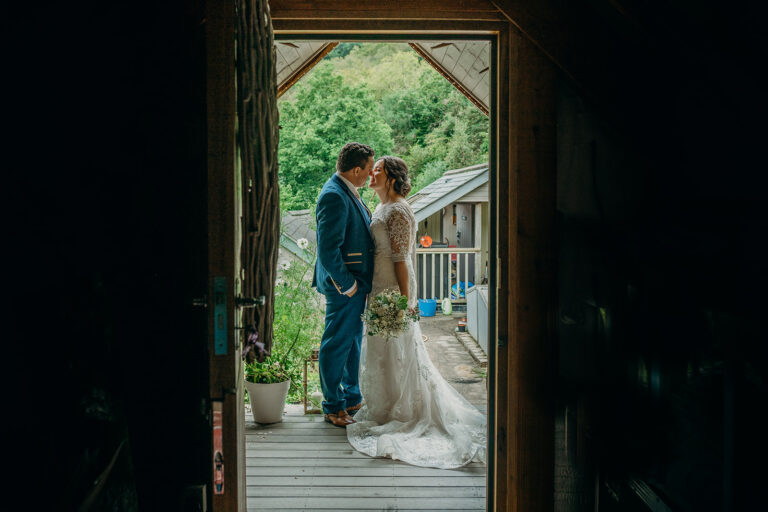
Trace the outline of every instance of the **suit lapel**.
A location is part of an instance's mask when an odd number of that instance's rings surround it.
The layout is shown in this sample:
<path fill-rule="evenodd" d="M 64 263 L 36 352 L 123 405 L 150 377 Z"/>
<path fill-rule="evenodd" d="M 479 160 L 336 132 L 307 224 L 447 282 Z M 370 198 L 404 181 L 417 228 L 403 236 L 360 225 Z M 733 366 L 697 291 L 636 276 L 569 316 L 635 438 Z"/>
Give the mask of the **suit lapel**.
<path fill-rule="evenodd" d="M 369 237 L 373 240 L 372 235 L 370 231 L 370 219 L 367 214 L 365 208 L 360 200 L 355 197 L 346 184 L 338 175 L 334 174 L 332 177 L 335 181 L 338 186 L 344 191 L 356 207 L 356 209 L 360 214 L 363 218 L 367 233 Z"/>

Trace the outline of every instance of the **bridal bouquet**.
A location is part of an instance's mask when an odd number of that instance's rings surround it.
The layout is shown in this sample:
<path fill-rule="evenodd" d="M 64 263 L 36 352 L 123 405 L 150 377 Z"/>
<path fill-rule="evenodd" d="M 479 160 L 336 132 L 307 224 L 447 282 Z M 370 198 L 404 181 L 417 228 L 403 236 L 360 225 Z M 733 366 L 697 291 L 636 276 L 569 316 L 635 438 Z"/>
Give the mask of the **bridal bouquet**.
<path fill-rule="evenodd" d="M 395 337 L 406 330 L 411 322 L 418 321 L 420 317 L 417 311 L 409 308 L 407 297 L 392 289 L 388 289 L 378 294 L 370 300 L 366 311 L 362 318 L 366 325 L 368 335 L 378 335 L 387 338 Z"/>

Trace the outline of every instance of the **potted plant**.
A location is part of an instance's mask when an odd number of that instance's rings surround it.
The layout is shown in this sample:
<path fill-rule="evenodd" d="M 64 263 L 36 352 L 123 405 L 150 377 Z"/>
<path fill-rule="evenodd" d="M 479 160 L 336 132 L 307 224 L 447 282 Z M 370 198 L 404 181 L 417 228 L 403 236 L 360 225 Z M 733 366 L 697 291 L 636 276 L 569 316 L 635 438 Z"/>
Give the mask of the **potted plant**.
<path fill-rule="evenodd" d="M 245 384 L 248 394 L 254 421 L 258 423 L 274 423 L 282 421 L 282 416 L 291 382 L 286 366 L 280 359 L 271 357 L 262 362 L 254 361 L 245 365 Z"/>
<path fill-rule="evenodd" d="M 267 356 L 264 350 L 264 345 L 259 340 L 258 332 L 252 331 L 249 335 L 242 354 L 244 365 L 245 385 L 248 395 L 254 420 L 258 423 L 274 423 L 282 421 L 282 416 L 291 382 L 291 377 L 294 372 L 288 358 L 294 346 L 293 344 L 283 355 L 272 354 Z"/>

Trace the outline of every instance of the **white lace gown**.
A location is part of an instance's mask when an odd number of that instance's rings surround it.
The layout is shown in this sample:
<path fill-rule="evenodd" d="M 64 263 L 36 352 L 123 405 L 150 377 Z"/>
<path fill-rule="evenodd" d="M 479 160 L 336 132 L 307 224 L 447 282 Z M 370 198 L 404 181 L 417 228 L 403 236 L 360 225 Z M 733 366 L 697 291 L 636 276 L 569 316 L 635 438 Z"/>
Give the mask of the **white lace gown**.
<path fill-rule="evenodd" d="M 428 356 L 418 323 L 413 323 L 407 331 L 396 338 L 387 340 L 378 336 L 363 336 L 360 384 L 365 403 L 355 416 L 356 423 L 346 427 L 348 440 L 355 449 L 372 457 L 388 457 L 419 466 L 439 468 L 457 468 L 472 462 L 486 462 L 486 417 L 444 380 Z M 405 261 L 408 269 L 411 307 L 416 305 L 415 251 L 416 247 L 416 221 L 407 202 L 393 202 L 377 206 L 372 218 L 371 227 L 376 247 L 371 297 L 386 289 L 399 289 L 394 270 L 394 262 Z"/>

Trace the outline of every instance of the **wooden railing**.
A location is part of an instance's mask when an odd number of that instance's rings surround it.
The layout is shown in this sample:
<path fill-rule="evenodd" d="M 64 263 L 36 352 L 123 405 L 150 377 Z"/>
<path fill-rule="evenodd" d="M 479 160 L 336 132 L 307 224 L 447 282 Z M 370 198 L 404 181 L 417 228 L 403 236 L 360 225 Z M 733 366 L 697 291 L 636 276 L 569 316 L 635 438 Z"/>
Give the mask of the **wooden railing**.
<path fill-rule="evenodd" d="M 416 275 L 419 298 L 436 298 L 440 300 L 447 297 L 451 298 L 452 302 L 466 302 L 466 297 L 467 280 L 470 286 L 479 282 L 480 276 L 478 272 L 481 248 L 417 248 Z"/>

